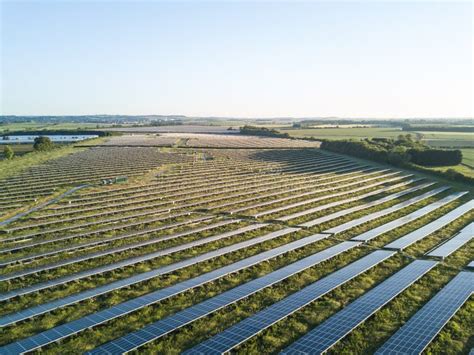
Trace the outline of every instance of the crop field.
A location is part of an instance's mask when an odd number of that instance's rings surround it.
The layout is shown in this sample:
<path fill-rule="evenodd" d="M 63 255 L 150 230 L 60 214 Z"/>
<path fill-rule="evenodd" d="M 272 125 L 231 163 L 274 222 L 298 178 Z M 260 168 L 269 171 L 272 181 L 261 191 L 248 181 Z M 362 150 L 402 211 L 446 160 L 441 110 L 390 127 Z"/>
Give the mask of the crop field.
<path fill-rule="evenodd" d="M 309 137 L 313 137 L 316 139 L 352 139 L 375 138 L 391 138 L 395 139 L 401 134 L 411 134 L 418 137 L 426 144 L 433 147 L 454 148 L 469 148 L 474 147 L 474 133 L 425 131 L 404 131 L 396 127 L 373 127 L 351 128 L 341 127 L 339 128 L 331 128 L 285 129 L 280 129 L 281 132 L 287 133 L 292 137 L 300 138 Z"/>
<path fill-rule="evenodd" d="M 468 354 L 474 346 L 474 241 L 474 199 L 471 193 L 410 173 L 319 150 L 318 143 L 287 139 L 187 133 L 139 134 L 112 137 L 105 142 L 35 166 L 0 182 L 0 355 L 39 352 L 49 354 L 118 354 L 130 352 L 144 354 L 274 354 L 332 353 L 337 354 L 447 353 Z M 102 185 L 103 179 L 127 175 L 127 182 Z"/>

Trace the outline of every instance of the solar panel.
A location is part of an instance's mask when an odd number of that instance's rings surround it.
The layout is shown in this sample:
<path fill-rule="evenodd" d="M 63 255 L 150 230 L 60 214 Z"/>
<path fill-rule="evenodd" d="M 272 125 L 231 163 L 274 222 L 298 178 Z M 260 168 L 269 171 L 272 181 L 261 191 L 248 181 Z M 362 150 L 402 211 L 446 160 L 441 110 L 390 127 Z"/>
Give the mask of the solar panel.
<path fill-rule="evenodd" d="M 44 257 L 64 252 L 68 252 L 79 249 L 87 248 L 108 243 L 114 241 L 133 237 L 143 235 L 147 233 L 152 233 L 170 228 L 174 228 L 180 226 L 209 220 L 213 217 L 205 216 L 207 217 L 202 217 L 178 222 L 170 224 L 162 225 L 160 227 L 143 230 L 139 232 L 131 232 L 111 237 L 104 237 L 100 239 L 89 242 L 81 243 L 50 251 L 28 255 L 23 257 L 10 259 L 0 263 L 0 266 L 5 266 L 14 263 L 22 262 Z M 129 225 L 109 227 L 101 230 L 103 231 L 112 231 L 117 229 L 130 228 L 134 226 L 138 226 L 154 222 L 143 221 Z M 59 240 L 53 239 L 55 240 L 48 240 L 32 244 L 24 245 L 14 248 L 18 250 L 48 243 L 55 243 Z M 72 237 L 77 238 L 93 234 L 98 234 L 100 231 L 94 231 L 80 234 L 72 235 Z M 186 216 L 190 213 L 184 213 L 179 216 Z M 166 219 L 173 218 L 173 217 L 170 216 Z M 161 217 L 158 221 L 163 220 Z M 64 240 L 61 237 L 60 240 Z"/>
<path fill-rule="evenodd" d="M 136 298 L 130 302 L 137 306 L 136 302 L 142 298 L 149 302 L 157 302 L 163 299 L 162 297 L 168 297 L 198 286 L 230 273 L 235 272 L 243 268 L 251 266 L 282 254 L 302 247 L 328 237 L 328 235 L 322 234 L 315 234 L 295 241 L 256 255 L 206 273 L 191 279 L 179 283 L 164 289 Z M 49 303 L 31 307 L 17 312 L 0 317 L 0 326 L 6 326 L 47 312 L 62 306 L 65 304 L 64 300 L 57 303 L 53 301 Z M 118 307 L 124 303 L 114 306 Z"/>
<path fill-rule="evenodd" d="M 317 281 L 297 292 L 249 317 L 189 350 L 183 354 L 220 354 L 229 351 L 243 342 L 249 339 L 280 320 L 285 318 L 334 289 L 338 287 L 386 259 L 395 254 L 395 252 L 391 251 L 378 250 Z"/>
<path fill-rule="evenodd" d="M 267 241 L 298 230 L 298 228 L 284 228 L 284 229 L 255 238 L 206 253 L 169 265 L 124 279 L 90 290 L 71 296 L 65 297 L 71 301 L 67 304 L 75 303 L 110 291 L 119 288 L 128 286 L 132 284 L 144 281 L 154 277 L 180 269 L 208 259 L 223 255 L 227 253 L 242 249 L 246 247 Z M 0 295 L 0 301 L 4 301 L 20 295 L 25 295 L 43 289 L 58 285 L 84 277 L 85 273 L 79 273 L 71 275 L 37 284 L 20 289 L 16 289 Z M 108 268 L 104 265 L 98 273 L 103 272 Z"/>
<path fill-rule="evenodd" d="M 176 233 L 131 244 L 127 244 L 119 247 L 108 249 L 90 254 L 82 255 L 74 258 L 64 259 L 58 262 L 39 266 L 0 276 L 0 281 L 5 281 L 49 270 L 84 261 L 130 250 L 132 249 L 160 243 L 164 241 L 174 239 L 188 235 L 205 231 L 215 228 L 239 222 L 241 220 L 225 220 L 213 224 L 200 227 L 190 230 L 184 232 Z M 202 239 L 196 241 L 171 248 L 161 250 L 158 255 L 161 256 L 167 254 L 159 254 L 164 253 L 175 252 L 180 250 L 195 246 L 244 232 L 256 228 L 253 226 L 247 226 L 235 231 L 228 232 L 211 237 Z M 116 268 L 121 262 L 105 266 L 107 267 Z M 156 257 L 154 253 L 145 255 L 148 259 Z M 124 260 L 125 263 L 130 263 L 134 258 Z M 140 233 L 147 234 L 147 230 Z M 257 228 L 264 226 L 265 225 L 258 225 Z M 137 258 L 141 261 L 144 261 L 139 257 Z M 87 272 L 94 272 L 93 269 Z"/>
<path fill-rule="evenodd" d="M 454 278 L 397 331 L 376 353 L 380 355 L 391 354 L 420 354 L 429 344 L 455 314 L 458 310 L 469 298 L 474 291 L 474 272 L 465 271 L 460 273 Z"/>
<path fill-rule="evenodd" d="M 263 276 L 236 287 L 230 290 L 185 309 L 164 319 L 160 320 L 134 332 L 128 334 L 122 337 L 105 344 L 90 352 L 90 354 L 99 354 L 105 352 L 114 353 L 131 351 L 147 343 L 155 340 L 181 327 L 230 305 L 259 291 L 306 269 L 314 266 L 339 254 L 355 247 L 361 243 L 349 242 L 344 242 L 310 256 Z M 124 344 L 130 344 L 128 347 L 124 348 Z"/>
<path fill-rule="evenodd" d="M 473 238 L 474 234 L 474 222 L 472 222 L 465 227 L 456 235 L 452 238 L 434 250 L 427 254 L 427 256 L 444 258 L 448 256 L 468 242 Z"/>
<path fill-rule="evenodd" d="M 437 209 L 448 204 L 461 197 L 468 193 L 466 192 L 457 192 L 415 211 L 407 215 L 392 221 L 370 230 L 352 238 L 352 240 L 361 241 L 368 241 L 380 235 L 397 228 L 409 223 L 428 214 Z"/>
<path fill-rule="evenodd" d="M 435 266 L 438 262 L 430 260 L 416 260 L 396 273 L 325 321 L 285 349 L 281 354 L 323 353 L 329 349 L 382 307 L 407 288 Z"/>
<path fill-rule="evenodd" d="M 353 189 L 349 191 L 343 191 L 336 193 L 331 194 L 317 197 L 310 199 L 297 202 L 279 207 L 257 213 L 251 216 L 256 218 L 294 208 L 319 201 L 336 197 L 351 194 L 355 192 L 362 191 L 372 187 L 379 186 L 385 183 L 405 178 L 407 176 L 399 176 L 395 178 L 377 182 L 369 185 L 362 186 L 358 188 Z M 397 174 L 398 173 L 390 173 L 378 177 L 379 179 L 389 176 Z M 285 216 L 277 219 L 283 221 L 287 220 Z M 352 198 L 360 198 L 360 196 Z M 388 189 L 387 187 L 383 190 Z M 391 187 L 392 189 L 395 187 Z"/>
<path fill-rule="evenodd" d="M 464 214 L 470 211 L 474 206 L 474 200 L 471 200 L 432 222 L 427 224 L 420 228 L 404 236 L 385 246 L 385 248 L 389 249 L 393 249 L 402 250 L 406 248 L 416 242 L 442 228 L 456 219 L 460 217 Z"/>
<path fill-rule="evenodd" d="M 212 206 L 212 209 L 220 209 L 240 204 L 260 199 L 282 194 L 287 192 L 296 191 L 309 188 L 307 181 L 305 186 L 301 187 L 283 191 L 281 190 L 274 193 L 262 195 L 251 195 L 251 197 L 243 199 L 227 202 Z M 335 183 L 334 180 L 329 182 L 316 185 L 318 186 L 322 186 Z M 294 196 L 299 197 L 305 196 L 309 194 L 309 192 L 307 193 Z M 232 213 L 238 212 L 242 209 L 238 209 L 229 212 Z M 311 179 L 310 183 L 318 183 L 318 179 L 314 181 Z M 328 189 L 324 189 L 321 191 L 329 191 L 333 189 L 329 188 Z M 275 189 L 279 186 L 274 185 L 271 189 Z M 354 170 L 355 167 L 348 169 L 343 170 Z M 294 186 L 294 183 L 286 185 L 289 186 Z M 331 174 L 335 172 L 334 170 L 331 170 Z M 285 185 L 281 185 L 282 187 Z"/>
<path fill-rule="evenodd" d="M 315 187 L 320 187 L 328 185 L 333 185 L 326 188 L 309 191 L 295 195 L 294 194 L 280 198 L 267 201 L 248 206 L 246 206 L 230 211 L 231 214 L 238 213 L 249 209 L 253 209 L 270 205 L 293 199 L 311 195 L 322 192 L 330 191 L 361 184 L 361 175 L 353 176 L 354 172 L 339 175 L 337 180 L 332 179 L 328 182 L 321 184 L 319 184 Z M 264 198 L 270 198 L 268 197 L 295 192 L 301 190 L 307 190 L 311 187 L 307 185 L 302 187 L 283 191 L 279 191 L 270 195 L 258 196 L 243 201 L 231 202 L 226 204 L 226 206 L 233 205 Z M 363 175 L 365 177 L 380 173 L 380 171 L 377 171 Z M 350 174 L 351 176 L 343 179 L 339 179 L 341 176 Z M 353 181 L 349 183 L 340 185 L 341 183 L 348 180 Z M 373 170 L 373 168 L 367 169 L 365 171 Z M 334 184 L 338 184 L 335 187 Z"/>
<path fill-rule="evenodd" d="M 425 187 L 425 185 L 419 185 L 384 197 L 377 200 L 350 208 L 335 212 L 331 214 L 320 217 L 301 224 L 302 227 L 311 227 L 346 215 L 360 210 L 372 207 L 376 205 L 384 203 L 421 189 Z M 378 190 L 343 201 L 337 201 L 324 206 L 319 206 L 312 209 L 295 214 L 295 215 L 284 217 L 290 219 L 323 210 L 327 208 L 337 206 L 346 203 L 359 200 L 368 197 L 400 187 L 405 186 L 420 179 L 410 180 L 405 182 Z"/>
<path fill-rule="evenodd" d="M 356 219 L 350 221 L 329 229 L 324 231 L 327 233 L 337 234 L 373 220 L 405 208 L 423 200 L 429 198 L 450 188 L 449 186 L 444 186 L 439 188 L 429 191 L 421 195 L 412 198 L 384 209 Z M 425 188 L 433 184 L 433 183 L 425 184 Z"/>

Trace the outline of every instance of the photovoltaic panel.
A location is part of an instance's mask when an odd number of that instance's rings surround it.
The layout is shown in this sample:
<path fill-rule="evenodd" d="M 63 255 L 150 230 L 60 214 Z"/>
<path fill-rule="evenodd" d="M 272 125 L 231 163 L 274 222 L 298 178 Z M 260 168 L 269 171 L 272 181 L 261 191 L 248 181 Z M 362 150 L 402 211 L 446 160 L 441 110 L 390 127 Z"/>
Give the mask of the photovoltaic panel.
<path fill-rule="evenodd" d="M 429 191 L 421 195 L 412 198 L 384 209 L 356 219 L 350 221 L 326 230 L 324 232 L 335 234 L 340 233 L 355 227 L 381 217 L 397 211 L 412 205 L 425 199 L 429 198 L 450 188 L 449 186 L 444 186 L 439 188 Z M 427 188 L 430 184 L 425 184 Z"/>
<path fill-rule="evenodd" d="M 467 194 L 467 192 L 457 192 L 426 206 L 398 219 L 392 221 L 370 230 L 352 238 L 352 240 L 361 241 L 368 241 L 380 235 L 414 221 L 415 220 L 422 217 L 435 210 L 442 207 Z"/>
<path fill-rule="evenodd" d="M 468 242 L 473 238 L 474 234 L 474 222 L 472 222 L 465 227 L 456 235 L 452 238 L 434 250 L 427 254 L 427 256 L 444 258 L 448 256 Z"/>
<path fill-rule="evenodd" d="M 353 171 L 349 173 L 338 175 L 338 180 L 332 180 L 328 182 L 317 185 L 318 189 L 314 189 L 297 195 L 293 194 L 280 198 L 251 205 L 247 205 L 243 207 L 232 210 L 229 212 L 232 214 L 238 213 L 246 210 L 258 208 L 282 202 L 293 199 L 312 195 L 323 192 L 330 191 L 361 184 L 361 176 L 355 176 Z M 253 197 L 244 201 L 237 201 L 238 204 L 264 198 L 266 199 L 272 196 L 276 196 L 302 190 L 308 190 L 310 186 L 303 186 L 295 189 L 291 189 L 283 191 L 278 191 L 270 195 L 258 196 Z M 364 177 L 380 173 L 380 171 L 375 171 L 370 173 L 364 174 Z M 339 179 L 342 175 L 352 175 L 343 179 Z M 357 171 L 358 173 L 366 171 L 374 170 L 373 168 L 371 169 L 366 169 L 361 171 Z M 352 181 L 349 183 L 341 184 L 347 180 Z M 319 188 L 327 185 L 333 185 L 326 188 Z M 232 202 L 227 205 L 232 205 L 237 204 Z M 334 186 L 335 182 L 338 185 Z"/>
<path fill-rule="evenodd" d="M 377 355 L 400 354 L 420 354 L 429 344 L 455 314 L 458 310 L 468 299 L 474 291 L 474 272 L 462 271 L 454 278 L 426 304 L 385 343 L 376 353 Z"/>
<path fill-rule="evenodd" d="M 328 235 L 316 234 L 265 252 L 253 256 L 182 282 L 124 302 L 76 320 L 63 324 L 27 338 L 5 346 L 0 348 L 0 353 L 18 353 L 24 351 L 32 351 L 48 344 L 68 337 L 79 332 L 98 325 L 176 295 L 216 279 L 277 256 L 323 239 Z M 342 252 L 358 245 L 358 243 L 347 243 L 324 252 L 323 256 L 329 257 L 332 253 L 336 254 Z M 3 325 L 7 324 L 7 320 L 11 323 L 14 319 L 6 319 L 2 318 Z"/>
<path fill-rule="evenodd" d="M 458 207 L 446 214 L 432 222 L 402 237 L 384 247 L 388 249 L 393 249 L 402 250 L 440 229 L 471 210 L 474 206 L 474 200 L 472 200 Z"/>
<path fill-rule="evenodd" d="M 55 263 L 42 265 L 7 274 L 0 276 L 0 281 L 5 281 L 29 275 L 54 269 L 76 263 L 117 253 L 130 250 L 134 248 L 139 248 L 163 242 L 164 241 L 174 239 L 188 235 L 205 231 L 215 228 L 239 222 L 241 220 L 225 220 L 213 224 L 200 227 L 183 232 L 163 236 L 136 243 L 120 246 L 89 254 L 82 255 L 74 258 L 67 259 L 63 259 Z M 144 232 L 141 234 L 146 234 L 149 232 Z M 131 258 L 126 260 L 133 260 Z"/>
<path fill-rule="evenodd" d="M 138 232 L 132 232 L 118 235 L 111 237 L 106 237 L 88 242 L 85 242 L 71 245 L 61 248 L 33 254 L 28 254 L 25 256 L 14 258 L 0 262 L 0 267 L 15 263 L 28 261 L 65 252 L 71 252 L 78 249 L 83 249 L 98 246 L 119 240 L 140 236 L 146 234 L 190 224 L 206 221 L 211 219 L 213 217 L 202 217 L 196 219 L 186 220 L 175 223 L 163 225 L 157 228 L 148 229 Z M 113 231 L 114 229 L 131 228 L 134 226 L 138 226 L 149 222 L 140 222 L 133 225 L 120 226 L 119 228 L 113 227 L 103 228 L 107 231 Z M 98 230 L 93 233 L 83 233 L 83 235 L 75 235 L 78 238 L 92 234 L 99 234 Z M 32 247 L 32 245 L 24 245 L 20 248 L 22 249 L 16 248 L 16 250 L 19 250 Z M 55 239 L 53 240 L 47 240 L 48 243 L 54 243 L 58 241 Z M 188 214 L 182 214 L 183 216 Z"/>
<path fill-rule="evenodd" d="M 299 230 L 298 228 L 286 228 L 236 244 L 209 252 L 172 264 L 139 274 L 92 289 L 74 295 L 68 296 L 62 300 L 68 304 L 74 303 L 120 288 L 124 287 L 156 277 L 197 263 L 241 249 Z M 16 296 L 27 294 L 46 288 L 74 280 L 66 277 L 52 280 L 20 289 L 16 289 L 0 295 L 0 301 L 8 300 Z"/>
<path fill-rule="evenodd" d="M 85 261 L 119 252 L 126 251 L 133 248 L 146 246 L 169 240 L 178 238 L 238 222 L 237 220 L 229 221 L 220 222 L 210 225 L 201 227 L 183 232 L 167 235 L 131 245 L 127 245 L 90 254 L 86 254 L 75 258 L 65 259 L 55 263 L 42 265 L 38 267 L 26 269 L 5 275 L 0 277 L 0 281 L 5 281 L 49 270 L 79 262 Z M 92 269 L 86 271 L 68 276 L 78 279 L 81 274 L 93 275 L 99 272 L 109 271 L 136 263 L 141 262 L 180 251 L 215 241 L 233 236 L 266 226 L 263 224 L 254 224 L 235 230 L 204 238 L 191 242 L 160 250 L 156 252 L 130 258 L 111 264 Z"/>
<path fill-rule="evenodd" d="M 302 354 L 306 353 L 319 354 L 324 352 L 329 349 L 382 307 L 425 274 L 435 266 L 438 262 L 430 260 L 416 260 L 372 289 L 299 339 L 283 351 L 282 354 Z"/>
<path fill-rule="evenodd" d="M 323 278 L 295 293 L 249 317 L 189 350 L 183 354 L 220 354 L 229 351 L 282 319 L 287 317 L 298 310 L 329 292 L 345 283 L 374 266 L 393 255 L 393 251 L 378 250 Z"/>
<path fill-rule="evenodd" d="M 251 215 L 256 218 L 290 209 L 302 206 L 323 200 L 345 195 L 349 195 L 355 192 L 362 191 L 374 187 L 382 185 L 385 183 L 403 179 L 409 176 L 397 176 L 397 177 L 383 181 L 379 181 L 371 184 L 355 188 L 349 191 L 343 191 L 313 198 L 285 205 L 268 210 L 267 210 Z M 375 191 L 380 191 L 381 192 L 395 188 L 396 187 L 385 187 Z M 390 173 L 378 177 L 379 179 L 383 178 L 397 174 L 398 173 Z M 350 198 L 350 200 L 355 199 L 360 199 L 367 194 Z M 286 217 L 281 217 L 276 220 L 287 221 Z M 375 192 L 370 192 L 371 195 L 375 194 Z"/>
<path fill-rule="evenodd" d="M 355 242 L 344 242 L 307 257 L 256 279 L 250 281 L 176 313 L 163 319 L 148 325 L 143 328 L 116 339 L 97 348 L 90 352 L 90 354 L 112 354 L 131 351 L 140 347 L 190 323 L 230 305 L 259 291 L 306 269 L 314 266 L 339 254 L 355 247 L 361 243 Z"/>
<path fill-rule="evenodd" d="M 141 296 L 129 301 L 116 305 L 110 308 L 130 309 L 126 304 L 131 303 L 133 307 L 140 307 L 160 301 L 166 298 L 177 294 L 211 281 L 215 279 L 240 270 L 285 253 L 305 246 L 328 237 L 328 235 L 322 234 L 315 234 L 295 241 L 256 255 L 206 273 L 152 293 Z M 10 325 L 25 319 L 31 318 L 58 308 L 65 303 L 64 300 L 59 303 L 53 302 L 32 307 L 10 314 L 0 317 L 0 326 Z M 88 327 L 92 327 L 96 323 L 88 323 Z M 108 316 L 104 316 L 104 320 Z"/>
<path fill-rule="evenodd" d="M 369 208 L 395 199 L 426 187 L 425 184 L 423 184 L 389 195 L 374 201 L 339 211 L 314 219 L 299 225 L 302 227 L 311 227 L 349 214 L 360 210 Z M 323 210 L 327 208 L 337 206 L 349 202 L 355 201 L 397 188 L 401 187 L 414 182 L 418 180 L 410 180 L 405 182 L 379 190 L 360 196 L 358 196 L 363 198 L 352 198 L 347 200 L 335 202 L 325 206 L 319 206 L 290 216 L 284 217 L 290 219 Z"/>

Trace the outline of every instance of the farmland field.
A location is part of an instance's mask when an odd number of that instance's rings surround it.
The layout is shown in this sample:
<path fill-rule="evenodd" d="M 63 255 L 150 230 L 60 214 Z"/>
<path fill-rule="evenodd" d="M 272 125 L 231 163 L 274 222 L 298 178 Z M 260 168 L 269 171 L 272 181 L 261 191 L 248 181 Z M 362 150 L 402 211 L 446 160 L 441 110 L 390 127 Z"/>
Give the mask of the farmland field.
<path fill-rule="evenodd" d="M 473 271 L 468 265 L 474 260 L 474 206 L 473 193 L 407 172 L 319 150 L 319 142 L 299 140 L 189 132 L 149 134 L 139 133 L 104 139 L 21 170 L 0 180 L 0 355 L 39 351 L 51 354 L 113 354 L 134 351 L 145 354 L 260 353 L 384 353 L 398 347 L 398 337 L 417 334 L 421 338 L 402 345 L 415 346 L 428 353 L 468 353 L 474 345 Z M 441 300 L 445 310 L 442 317 L 429 319 L 430 327 L 412 327 Z M 373 133 L 396 137 L 401 131 L 363 127 Z M 329 136 L 333 130 L 342 136 L 356 129 L 320 129 Z M 473 162 L 470 149 L 465 156 L 466 165 Z M 447 292 L 456 296 L 445 301 Z M 11 218 L 24 211 L 20 219 Z M 112 183 L 119 176 L 127 178 Z"/>
<path fill-rule="evenodd" d="M 328 128 L 320 129 L 316 128 L 302 129 L 280 129 L 281 132 L 285 132 L 296 138 L 313 137 L 317 139 L 351 139 L 374 138 L 396 138 L 401 134 L 410 134 L 421 138 L 424 143 L 433 147 L 460 148 L 465 148 L 474 147 L 474 133 L 425 131 L 402 131 L 401 128 L 393 127 L 365 127 L 363 128 Z"/>

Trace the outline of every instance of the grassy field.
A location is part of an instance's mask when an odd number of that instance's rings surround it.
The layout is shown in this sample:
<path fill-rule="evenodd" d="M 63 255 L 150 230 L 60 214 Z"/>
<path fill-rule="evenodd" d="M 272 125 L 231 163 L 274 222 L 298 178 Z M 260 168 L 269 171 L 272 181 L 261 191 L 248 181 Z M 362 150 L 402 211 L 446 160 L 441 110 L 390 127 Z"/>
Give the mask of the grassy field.
<path fill-rule="evenodd" d="M 4 134 L 10 132 L 25 130 L 27 131 L 40 130 L 47 129 L 47 130 L 80 129 L 93 129 L 97 128 L 97 124 L 93 123 L 59 123 L 55 124 L 47 123 L 43 123 L 29 122 L 27 123 L 13 123 L 4 125 L 0 125 L 0 134 Z M 99 124 L 100 127 L 107 127 L 111 126 L 111 124 Z"/>
<path fill-rule="evenodd" d="M 463 164 L 465 164 L 471 166 L 474 170 L 474 149 L 462 149 L 463 159 Z"/>
<path fill-rule="evenodd" d="M 431 168 L 432 170 L 445 171 L 449 169 L 453 169 L 457 171 L 458 172 L 470 177 L 474 177 L 474 149 L 462 149 L 463 158 L 462 163 L 463 164 L 453 166 L 441 167 Z"/>
<path fill-rule="evenodd" d="M 31 144 L 9 144 L 9 145 L 15 153 L 15 156 L 21 156 L 32 151 L 33 151 L 33 145 Z M 4 157 L 4 147 L 7 145 L 0 145 L 0 160 L 5 158 Z"/>
<path fill-rule="evenodd" d="M 281 129 L 280 131 L 290 134 L 290 136 L 297 138 L 312 137 L 326 139 L 348 139 L 352 138 L 355 139 L 360 138 L 377 137 L 394 138 L 403 133 L 400 128 L 382 127 L 370 127 L 368 128 L 326 128 L 322 129 L 318 128 L 302 129 Z"/>
<path fill-rule="evenodd" d="M 395 138 L 401 134 L 421 135 L 424 142 L 429 145 L 435 147 L 474 147 L 474 133 L 454 132 L 432 132 L 402 131 L 401 128 L 391 127 L 365 127 L 363 128 L 328 128 L 322 129 L 318 128 L 300 129 L 280 129 L 280 131 L 285 132 L 296 138 L 302 138 L 311 137 L 323 139 L 348 139 L 379 138 Z"/>

